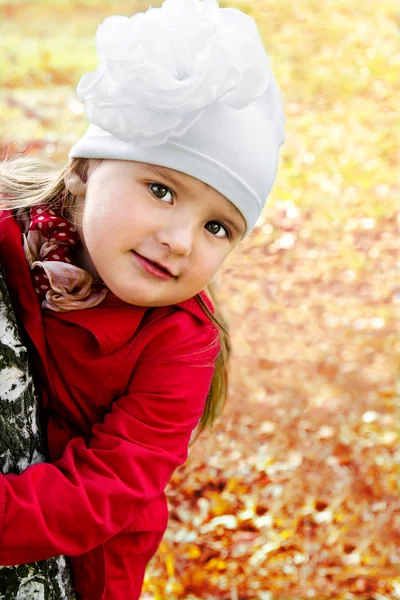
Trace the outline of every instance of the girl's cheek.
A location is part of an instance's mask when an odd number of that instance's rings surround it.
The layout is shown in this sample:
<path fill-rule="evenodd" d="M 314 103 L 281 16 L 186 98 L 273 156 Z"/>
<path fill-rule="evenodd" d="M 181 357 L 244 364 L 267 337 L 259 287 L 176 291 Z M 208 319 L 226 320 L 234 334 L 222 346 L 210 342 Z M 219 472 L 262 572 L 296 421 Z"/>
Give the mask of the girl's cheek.
<path fill-rule="evenodd" d="M 224 260 L 224 258 L 223 257 L 218 260 L 210 260 L 208 263 L 206 268 L 204 269 L 206 273 L 212 277 L 216 274 L 222 265 Z"/>

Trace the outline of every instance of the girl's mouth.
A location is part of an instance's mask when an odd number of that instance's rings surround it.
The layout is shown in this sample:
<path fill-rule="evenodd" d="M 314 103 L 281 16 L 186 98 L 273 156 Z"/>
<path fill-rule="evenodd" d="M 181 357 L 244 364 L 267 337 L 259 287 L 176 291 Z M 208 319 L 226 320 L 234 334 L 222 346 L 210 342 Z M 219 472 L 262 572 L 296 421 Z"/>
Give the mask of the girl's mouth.
<path fill-rule="evenodd" d="M 132 250 L 131 251 L 137 262 L 144 270 L 152 275 L 161 279 L 170 279 L 174 277 L 171 273 L 164 268 L 157 264 L 144 257 Z"/>

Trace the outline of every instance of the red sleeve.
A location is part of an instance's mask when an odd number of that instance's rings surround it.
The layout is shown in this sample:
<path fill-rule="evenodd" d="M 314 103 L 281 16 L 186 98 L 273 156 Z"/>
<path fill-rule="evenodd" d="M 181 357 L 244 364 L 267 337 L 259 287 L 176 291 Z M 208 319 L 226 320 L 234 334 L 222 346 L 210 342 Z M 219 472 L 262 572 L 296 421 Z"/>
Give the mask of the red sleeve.
<path fill-rule="evenodd" d="M 0 475 L 0 565 L 11 565 L 33 562 L 57 555 L 80 555 L 101 544 L 129 525 L 141 510 L 163 492 L 175 469 L 185 462 L 191 434 L 200 419 L 212 379 L 215 358 L 219 348 L 214 327 L 201 325 L 190 338 L 187 331 L 180 334 L 181 342 L 155 353 L 160 341 L 157 337 L 150 344 L 136 366 L 126 395 L 116 400 L 102 423 L 94 425 L 90 441 L 78 436 L 70 441 L 62 457 L 53 464 L 43 463 L 30 466 L 20 475 Z"/>

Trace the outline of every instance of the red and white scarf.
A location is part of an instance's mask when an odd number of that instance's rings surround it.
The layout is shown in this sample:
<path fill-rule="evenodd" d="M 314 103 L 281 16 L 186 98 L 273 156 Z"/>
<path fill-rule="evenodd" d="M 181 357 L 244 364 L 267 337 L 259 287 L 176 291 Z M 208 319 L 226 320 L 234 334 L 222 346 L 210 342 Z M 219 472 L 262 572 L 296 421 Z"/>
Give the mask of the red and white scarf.
<path fill-rule="evenodd" d="M 42 307 L 58 312 L 64 312 L 97 306 L 105 297 L 109 290 L 102 281 L 93 279 L 88 272 L 80 268 L 75 263 L 75 252 L 81 247 L 82 243 L 75 226 L 55 210 L 46 205 L 34 206 L 30 211 L 30 217 L 25 224 L 25 232 L 23 236 L 23 244 L 26 259 L 30 268 L 34 287 Z"/>

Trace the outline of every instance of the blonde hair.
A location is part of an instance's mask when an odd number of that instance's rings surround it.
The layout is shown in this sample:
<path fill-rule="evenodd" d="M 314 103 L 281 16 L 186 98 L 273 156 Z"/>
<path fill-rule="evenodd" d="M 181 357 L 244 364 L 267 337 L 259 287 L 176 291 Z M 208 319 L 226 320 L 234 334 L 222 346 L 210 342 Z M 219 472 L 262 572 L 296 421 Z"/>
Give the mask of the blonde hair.
<path fill-rule="evenodd" d="M 58 210 L 67 218 L 71 217 L 76 198 L 65 188 L 64 177 L 68 171 L 78 174 L 80 178 L 86 181 L 89 163 L 89 159 L 73 158 L 61 171 L 53 165 L 31 157 L 18 156 L 7 159 L 0 164 L 0 208 L 11 210 L 16 216 L 20 216 L 30 208 L 42 204 L 46 204 Z M 220 350 L 216 359 L 214 373 L 203 413 L 199 422 L 196 434 L 190 445 L 194 443 L 205 428 L 211 429 L 215 421 L 221 414 L 226 402 L 228 387 L 228 367 L 231 349 L 228 325 L 221 312 L 212 286 L 208 285 L 205 290 L 213 305 L 214 315 L 201 296 L 197 294 L 196 299 L 208 317 L 216 326 L 219 334 Z"/>

